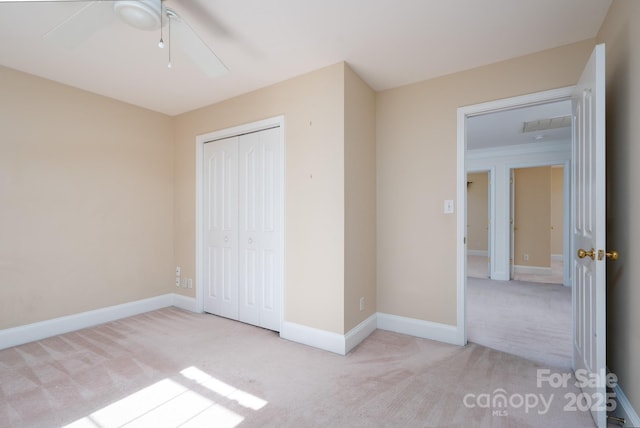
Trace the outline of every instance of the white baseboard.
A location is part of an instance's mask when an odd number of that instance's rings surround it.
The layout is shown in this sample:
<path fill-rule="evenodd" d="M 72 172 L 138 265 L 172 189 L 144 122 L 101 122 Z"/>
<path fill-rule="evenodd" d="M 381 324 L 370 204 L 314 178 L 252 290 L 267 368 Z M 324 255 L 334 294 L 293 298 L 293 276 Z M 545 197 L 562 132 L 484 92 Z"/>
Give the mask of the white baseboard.
<path fill-rule="evenodd" d="M 488 250 L 477 250 L 467 249 L 467 255 L 470 256 L 484 256 L 488 257 Z"/>
<path fill-rule="evenodd" d="M 410 318 L 381 313 L 377 313 L 377 328 L 409 335 L 443 342 L 458 345 L 463 345 L 460 341 L 460 337 L 457 326 L 448 325 Z"/>
<path fill-rule="evenodd" d="M 281 338 L 339 354 L 345 355 L 377 329 L 381 329 L 457 345 L 463 345 L 462 340 L 457 327 L 448 325 L 382 313 L 377 313 L 368 318 L 344 335 L 289 322 L 283 322 L 280 333 Z"/>
<path fill-rule="evenodd" d="M 173 304 L 173 294 L 166 294 L 150 298 L 80 313 L 11 328 L 0 330 L 0 349 L 3 349 L 43 339 L 49 337 L 85 328 L 167 307 Z"/>
<path fill-rule="evenodd" d="M 372 315 L 344 335 L 290 322 L 283 322 L 280 333 L 282 338 L 339 354 L 346 355 L 374 331 L 378 328 L 419 337 L 460 345 L 458 337 L 458 329 L 453 326 L 387 314 L 377 313 Z M 94 310 L 21 326 L 0 330 L 0 349 L 7 348 L 86 328 L 116 320 L 171 306 L 175 306 L 196 313 L 196 299 L 173 293 Z"/>
<path fill-rule="evenodd" d="M 491 274 L 491 278 L 492 280 L 509 281 L 510 279 L 510 272 L 498 271 L 496 271 Z"/>
<path fill-rule="evenodd" d="M 281 338 L 306 345 L 343 355 L 347 354 L 373 332 L 377 327 L 377 314 L 373 314 L 368 318 L 349 331 L 346 335 L 336 333 L 286 321 L 282 323 L 280 334 Z"/>
<path fill-rule="evenodd" d="M 564 259 L 563 254 L 551 254 L 551 260 L 554 261 L 563 261 Z"/>
<path fill-rule="evenodd" d="M 365 320 L 349 331 L 345 336 L 345 353 L 349 353 L 353 349 L 377 329 L 377 314 L 373 314 Z"/>
<path fill-rule="evenodd" d="M 196 300 L 194 297 L 190 297 L 179 294 L 174 293 L 172 296 L 172 305 L 179 308 L 196 313 L 201 312 L 196 309 Z"/>
<path fill-rule="evenodd" d="M 519 265 L 515 265 L 514 270 L 516 274 L 523 274 L 546 275 L 551 275 L 552 271 L 551 267 L 529 266 Z"/>
<path fill-rule="evenodd" d="M 634 409 L 626 396 L 618 384 L 613 389 L 615 396 L 616 404 L 617 402 L 616 410 L 611 413 L 613 415 L 617 417 L 625 419 L 624 427 L 640 427 L 640 418 Z"/>
<path fill-rule="evenodd" d="M 284 321 L 281 326 L 280 337 L 284 339 L 343 355 L 346 355 L 346 351 L 345 336 L 341 334 L 336 333 L 286 321 Z"/>

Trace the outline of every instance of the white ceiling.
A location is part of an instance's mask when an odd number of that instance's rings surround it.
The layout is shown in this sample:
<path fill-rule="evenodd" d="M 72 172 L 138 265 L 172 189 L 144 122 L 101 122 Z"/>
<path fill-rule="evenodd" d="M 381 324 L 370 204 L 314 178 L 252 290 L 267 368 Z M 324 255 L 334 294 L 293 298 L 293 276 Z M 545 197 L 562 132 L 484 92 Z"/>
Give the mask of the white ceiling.
<path fill-rule="evenodd" d="M 32 1 L 0 3 L 0 64 L 170 115 L 174 115 L 207 105 L 345 60 L 375 90 L 383 90 L 595 37 L 612 0 L 235 0 L 167 0 L 166 4 L 174 8 L 193 27 L 230 70 L 228 74 L 214 79 L 207 77 L 174 49 L 172 69 L 167 68 L 166 50 L 157 48 L 159 34 L 134 29 L 116 19 L 73 48 L 45 41 L 43 35 L 79 9 L 83 2 L 44 2 Z"/>
<path fill-rule="evenodd" d="M 556 118 L 571 115 L 571 101 L 567 100 L 490 113 L 473 117 L 467 119 L 467 150 L 474 150 L 524 144 L 557 142 L 559 143 L 571 141 L 571 127 L 544 130 L 533 132 L 523 132 L 524 122 Z"/>

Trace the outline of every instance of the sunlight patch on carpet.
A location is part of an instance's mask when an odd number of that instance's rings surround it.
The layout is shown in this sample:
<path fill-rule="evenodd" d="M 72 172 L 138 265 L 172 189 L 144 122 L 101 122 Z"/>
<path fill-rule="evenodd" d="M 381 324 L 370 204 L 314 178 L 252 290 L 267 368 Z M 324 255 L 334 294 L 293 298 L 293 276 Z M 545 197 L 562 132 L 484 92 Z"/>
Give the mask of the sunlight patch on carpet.
<path fill-rule="evenodd" d="M 197 368 L 192 366 L 179 372 L 187 378 L 196 382 L 206 388 L 230 400 L 235 401 L 242 406 L 256 411 L 262 409 L 267 403 L 267 401 L 227 384 L 213 377 Z"/>
<path fill-rule="evenodd" d="M 233 428 L 237 426 L 243 421 L 244 417 L 212 401 L 181 384 L 170 379 L 164 379 L 113 403 L 91 414 L 68 425 L 64 428 L 152 427 L 202 426 L 203 421 L 213 426 L 225 428 Z M 236 393 L 243 393 L 235 388 Z"/>

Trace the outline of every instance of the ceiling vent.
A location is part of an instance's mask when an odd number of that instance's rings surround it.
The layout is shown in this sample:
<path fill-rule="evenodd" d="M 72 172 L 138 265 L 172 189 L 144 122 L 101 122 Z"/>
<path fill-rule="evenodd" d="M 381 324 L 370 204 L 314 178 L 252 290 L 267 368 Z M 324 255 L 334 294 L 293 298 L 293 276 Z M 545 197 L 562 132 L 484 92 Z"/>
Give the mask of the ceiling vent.
<path fill-rule="evenodd" d="M 547 130 L 565 128 L 571 126 L 571 115 L 565 116 L 546 119 L 541 119 L 532 121 L 524 122 L 523 129 L 523 133 L 532 132 L 537 132 Z"/>

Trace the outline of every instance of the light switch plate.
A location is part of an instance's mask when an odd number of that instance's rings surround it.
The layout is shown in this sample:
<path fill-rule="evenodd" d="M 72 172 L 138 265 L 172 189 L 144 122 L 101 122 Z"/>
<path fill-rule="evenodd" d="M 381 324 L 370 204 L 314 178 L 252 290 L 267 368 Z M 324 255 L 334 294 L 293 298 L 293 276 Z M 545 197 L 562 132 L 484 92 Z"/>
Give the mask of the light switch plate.
<path fill-rule="evenodd" d="M 445 200 L 444 203 L 444 213 L 446 214 L 450 214 L 454 213 L 454 207 L 453 200 Z"/>

